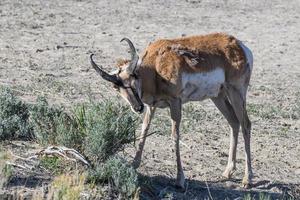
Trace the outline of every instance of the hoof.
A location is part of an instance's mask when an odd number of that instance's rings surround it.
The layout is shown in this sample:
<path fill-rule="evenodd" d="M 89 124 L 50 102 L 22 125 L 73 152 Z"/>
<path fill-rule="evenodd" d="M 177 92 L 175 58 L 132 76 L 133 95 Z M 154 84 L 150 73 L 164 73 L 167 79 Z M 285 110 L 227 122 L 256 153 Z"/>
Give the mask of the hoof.
<path fill-rule="evenodd" d="M 179 192 L 184 192 L 185 190 L 185 185 L 184 184 L 182 185 L 178 183 L 176 183 L 175 186 L 176 190 L 181 191 Z"/>
<path fill-rule="evenodd" d="M 183 174 L 182 175 L 178 175 L 177 178 L 175 185 L 176 188 L 181 190 L 185 190 L 185 178 Z"/>
<path fill-rule="evenodd" d="M 228 179 L 230 179 L 234 173 L 235 171 L 235 169 L 227 169 L 223 172 L 222 176 Z"/>
<path fill-rule="evenodd" d="M 131 164 L 131 166 L 135 169 L 139 168 L 139 167 L 141 163 L 140 161 L 136 161 L 134 160 Z"/>
<path fill-rule="evenodd" d="M 252 187 L 252 183 L 251 179 L 244 177 L 242 181 L 242 187 L 246 189 L 248 189 Z"/>

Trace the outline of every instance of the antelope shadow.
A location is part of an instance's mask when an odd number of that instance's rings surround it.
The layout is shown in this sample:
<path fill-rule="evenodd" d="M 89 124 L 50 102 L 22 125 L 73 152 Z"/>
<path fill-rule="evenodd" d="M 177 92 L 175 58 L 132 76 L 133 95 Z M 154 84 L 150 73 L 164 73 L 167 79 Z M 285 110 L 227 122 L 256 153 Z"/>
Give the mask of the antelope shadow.
<path fill-rule="evenodd" d="M 215 181 L 200 181 L 186 178 L 186 186 L 184 190 L 179 189 L 175 187 L 175 179 L 169 177 L 163 176 L 157 176 L 149 177 L 151 176 L 140 175 L 140 180 L 141 190 L 140 197 L 144 200 L 153 199 L 157 200 L 164 199 L 189 200 L 198 200 L 211 199 L 215 200 L 232 199 L 238 200 L 239 199 L 243 200 L 244 199 L 257 199 L 261 200 L 268 199 L 295 199 L 300 198 L 300 193 L 298 194 L 299 196 L 295 196 L 293 189 L 297 187 L 300 191 L 300 184 L 273 183 L 267 180 L 264 180 L 254 183 L 250 189 L 245 189 L 239 186 L 241 183 L 241 179 L 235 179 Z"/>

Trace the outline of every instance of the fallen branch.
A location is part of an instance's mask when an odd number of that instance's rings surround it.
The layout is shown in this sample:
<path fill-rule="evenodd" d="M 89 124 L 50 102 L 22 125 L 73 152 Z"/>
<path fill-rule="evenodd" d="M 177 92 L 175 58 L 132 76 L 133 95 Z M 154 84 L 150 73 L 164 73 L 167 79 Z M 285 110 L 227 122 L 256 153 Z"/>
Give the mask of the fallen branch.
<path fill-rule="evenodd" d="M 37 155 L 31 156 L 26 158 L 13 154 L 12 150 L 11 152 L 10 150 L 10 155 L 16 158 L 17 159 L 25 161 L 28 161 L 33 162 L 33 160 L 31 159 L 37 158 Z"/>
<path fill-rule="evenodd" d="M 20 168 L 20 169 L 32 171 L 32 169 L 34 169 L 38 162 L 35 160 L 33 159 L 38 157 L 36 155 L 25 158 L 14 154 L 12 151 L 8 151 L 10 152 L 10 156 L 14 157 L 16 159 L 13 159 L 14 162 L 7 161 L 6 164 L 11 166 L 14 167 Z M 20 164 L 14 163 L 19 160 L 20 160 L 25 161 L 22 165 Z"/>
<path fill-rule="evenodd" d="M 53 155 L 57 156 L 62 157 L 67 160 L 70 160 L 75 162 L 78 160 L 85 164 L 86 165 L 90 166 L 89 162 L 77 151 L 73 149 L 61 146 L 50 146 L 45 149 L 44 149 L 37 153 L 37 155 Z"/>
<path fill-rule="evenodd" d="M 14 163 L 7 161 L 6 164 L 11 166 L 16 167 L 23 169 L 27 170 L 25 169 L 31 169 L 27 167 L 25 167 L 25 166 Z"/>

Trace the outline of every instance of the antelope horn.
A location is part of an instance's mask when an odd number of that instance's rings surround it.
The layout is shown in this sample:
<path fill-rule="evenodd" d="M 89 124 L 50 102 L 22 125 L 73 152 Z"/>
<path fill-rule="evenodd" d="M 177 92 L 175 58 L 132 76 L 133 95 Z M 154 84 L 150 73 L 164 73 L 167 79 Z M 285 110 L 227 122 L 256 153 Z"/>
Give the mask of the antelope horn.
<path fill-rule="evenodd" d="M 126 70 L 129 72 L 127 73 L 133 74 L 136 69 L 139 58 L 139 57 L 135 48 L 132 42 L 127 38 L 123 38 L 120 42 L 126 41 L 128 44 L 130 48 L 131 58 L 131 59 L 130 63 Z"/>
<path fill-rule="evenodd" d="M 118 85 L 120 84 L 120 82 L 115 75 L 111 75 L 106 72 L 99 67 L 94 61 L 93 58 L 94 54 L 91 54 L 90 56 L 90 60 L 92 67 L 97 71 L 95 72 L 99 73 L 102 78 L 108 81 Z"/>

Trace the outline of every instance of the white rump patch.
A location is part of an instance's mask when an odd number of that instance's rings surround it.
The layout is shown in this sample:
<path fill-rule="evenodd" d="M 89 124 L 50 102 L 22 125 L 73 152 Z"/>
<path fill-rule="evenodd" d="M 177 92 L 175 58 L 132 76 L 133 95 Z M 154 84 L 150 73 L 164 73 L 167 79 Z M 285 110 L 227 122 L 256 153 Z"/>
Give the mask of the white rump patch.
<path fill-rule="evenodd" d="M 221 68 L 217 68 L 212 71 L 207 72 L 191 73 L 183 73 L 182 76 L 182 88 L 181 97 L 183 102 L 192 101 L 199 101 L 204 99 L 213 97 L 217 97 L 220 91 L 221 86 L 225 81 L 225 77 L 224 70 Z"/>

